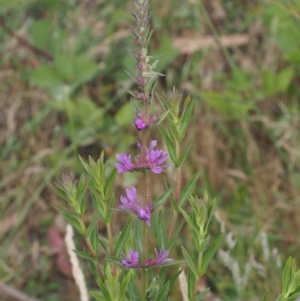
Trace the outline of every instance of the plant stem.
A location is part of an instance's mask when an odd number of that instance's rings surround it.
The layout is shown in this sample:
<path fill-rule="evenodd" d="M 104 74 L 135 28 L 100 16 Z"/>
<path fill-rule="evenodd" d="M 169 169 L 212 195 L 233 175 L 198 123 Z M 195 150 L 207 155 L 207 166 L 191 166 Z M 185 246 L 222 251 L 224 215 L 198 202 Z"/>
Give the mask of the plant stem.
<path fill-rule="evenodd" d="M 177 168 L 176 167 L 175 177 L 176 185 L 175 190 L 175 194 L 174 199 L 176 204 L 178 205 L 179 203 L 181 188 L 181 175 L 182 171 L 181 166 Z M 175 228 L 177 222 L 178 214 L 174 209 L 174 212 L 170 230 L 168 240 L 170 241 L 172 238 Z M 180 143 L 176 141 L 176 158 L 178 159 L 180 156 Z"/>
<path fill-rule="evenodd" d="M 145 262 L 147 258 L 147 227 L 145 222 L 143 222 L 142 225 L 142 262 Z M 148 197 L 147 188 L 148 190 L 147 181 L 147 173 L 143 171 L 142 176 L 142 204 L 144 208 L 147 204 L 147 195 Z M 146 162 L 146 154 L 148 135 L 147 131 L 143 131 L 142 134 L 142 160 L 145 164 Z M 146 295 L 147 277 L 147 273 L 145 269 L 142 269 L 142 300 L 145 300 Z M 146 102 L 144 105 L 144 112 L 146 120 L 148 120 L 149 116 L 149 103 Z"/>
<path fill-rule="evenodd" d="M 84 220 L 80 220 L 80 223 L 82 231 L 83 236 L 85 237 L 85 241 L 89 251 L 90 255 L 95 259 L 97 259 L 97 252 L 94 250 L 92 245 L 90 241 L 86 236 L 86 234 L 87 230 L 83 221 Z M 96 266 L 97 273 L 99 278 L 100 278 L 103 283 L 104 281 L 104 276 L 101 270 L 101 268 L 98 262 L 98 260 L 96 260 L 97 263 L 95 264 Z"/>

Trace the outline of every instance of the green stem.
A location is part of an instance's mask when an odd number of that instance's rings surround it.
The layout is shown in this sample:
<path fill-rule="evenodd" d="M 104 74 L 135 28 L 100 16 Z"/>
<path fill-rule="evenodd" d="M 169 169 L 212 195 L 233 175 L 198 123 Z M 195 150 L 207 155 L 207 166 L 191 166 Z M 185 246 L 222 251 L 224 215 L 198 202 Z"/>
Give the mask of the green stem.
<path fill-rule="evenodd" d="M 86 236 L 86 234 L 87 230 L 83 221 L 84 220 L 80 220 L 80 223 L 83 235 L 90 254 L 94 259 L 97 259 L 97 252 L 94 250 L 92 245 L 90 241 Z M 103 283 L 104 281 L 104 276 L 101 270 L 101 268 L 98 262 L 98 260 L 96 260 L 96 268 L 98 276 L 101 280 Z"/>
<path fill-rule="evenodd" d="M 142 262 L 145 262 L 147 259 L 147 227 L 145 222 L 143 222 L 142 225 Z M 147 204 L 147 194 L 148 196 L 147 190 L 148 186 L 147 185 L 147 173 L 143 171 L 142 176 L 142 204 L 144 208 Z M 146 162 L 146 154 L 148 135 L 147 131 L 143 131 L 142 134 L 142 162 Z M 146 300 L 147 275 L 146 269 L 142 269 L 142 300 Z M 149 103 L 145 103 L 144 109 L 144 113 L 147 121 L 149 117 Z"/>

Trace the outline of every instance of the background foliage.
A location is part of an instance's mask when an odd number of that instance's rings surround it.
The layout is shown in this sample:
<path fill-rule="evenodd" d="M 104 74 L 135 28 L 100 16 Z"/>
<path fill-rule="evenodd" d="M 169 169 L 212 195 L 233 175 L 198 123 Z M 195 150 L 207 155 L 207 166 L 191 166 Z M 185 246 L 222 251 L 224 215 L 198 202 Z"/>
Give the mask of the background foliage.
<path fill-rule="evenodd" d="M 184 182 L 197 171 L 201 170 L 196 192 L 200 196 L 204 190 L 217 199 L 217 209 L 211 230 L 216 236 L 221 231 L 227 232 L 227 238 L 203 281 L 204 286 L 208 283 L 213 289 L 214 299 L 218 296 L 223 300 L 259 300 L 268 289 L 272 298 L 279 295 L 283 263 L 291 254 L 299 263 L 299 183 L 300 155 L 299 118 L 300 0 L 269 0 L 261 1 L 229 0 L 193 1 L 165 0 L 163 7 L 160 0 L 152 0 L 152 24 L 154 31 L 150 53 L 164 55 L 158 67 L 166 76 L 160 80 L 157 91 L 171 90 L 175 86 L 185 95 L 190 93 L 195 101 L 193 125 L 188 134 L 194 141 L 192 153 L 185 167 Z M 61 208 L 61 202 L 49 186 L 62 172 L 83 171 L 78 159 L 78 154 L 85 158 L 90 154 L 96 161 L 102 149 L 113 164 L 115 154 L 136 143 L 131 126 L 134 111 L 127 92 L 134 83 L 123 70 L 134 72 L 133 60 L 127 50 L 133 41 L 127 30 L 132 21 L 129 13 L 131 1 L 103 0 L 65 1 L 29 0 L 1 0 L 0 13 L 0 79 L 1 112 L 0 119 L 0 216 L 0 280 L 16 288 L 44 300 L 74 300 L 76 290 L 66 268 L 57 261 L 58 256 L 51 235 L 51 229 L 60 229 L 56 208 Z M 136 180 L 128 175 L 125 183 L 118 177 L 116 191 L 117 198 L 120 189 Z M 114 232 L 122 228 L 125 221 L 117 217 Z M 187 234 L 184 228 L 178 245 L 185 244 L 184 239 Z M 156 186 L 152 191 L 159 191 L 163 187 Z M 93 219 L 91 211 L 85 219 Z M 154 133 L 154 138 L 159 138 L 159 133 Z"/>

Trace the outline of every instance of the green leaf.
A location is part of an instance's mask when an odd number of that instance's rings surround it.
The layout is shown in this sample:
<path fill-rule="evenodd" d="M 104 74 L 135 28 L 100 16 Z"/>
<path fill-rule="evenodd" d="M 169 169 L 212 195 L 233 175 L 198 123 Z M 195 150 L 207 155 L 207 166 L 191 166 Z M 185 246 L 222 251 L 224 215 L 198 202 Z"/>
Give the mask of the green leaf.
<path fill-rule="evenodd" d="M 264 295 L 262 299 L 260 300 L 263 301 L 267 301 L 269 296 L 269 291 L 267 291 Z"/>
<path fill-rule="evenodd" d="M 94 228 L 96 227 L 98 230 L 98 216 L 97 212 L 94 212 L 92 220 L 90 224 L 87 229 L 86 236 L 86 237 L 90 237 L 93 229 Z"/>
<path fill-rule="evenodd" d="M 186 263 L 186 260 L 175 260 L 159 265 L 150 266 L 149 269 L 154 268 L 160 268 L 167 267 L 175 265 L 177 265 L 181 264 Z"/>
<path fill-rule="evenodd" d="M 100 245 L 99 240 L 98 225 L 96 224 L 92 229 L 89 239 L 94 251 L 96 254 L 97 255 L 98 255 L 99 243 Z"/>
<path fill-rule="evenodd" d="M 174 285 L 179 276 L 182 272 L 182 270 L 180 270 L 172 276 L 169 280 L 170 284 L 170 288 Z"/>
<path fill-rule="evenodd" d="M 139 301 L 139 294 L 137 290 L 133 279 L 131 278 L 128 284 L 127 292 L 128 294 L 128 299 L 131 301 Z"/>
<path fill-rule="evenodd" d="M 189 104 L 187 109 L 186 109 L 184 113 L 180 119 L 180 121 L 178 129 L 179 135 L 181 140 L 185 137 L 186 131 L 191 119 L 192 114 L 193 110 L 193 106 L 190 101 L 190 94 L 185 101 L 186 102 L 188 98 L 188 100 Z"/>
<path fill-rule="evenodd" d="M 162 214 L 162 211 L 159 211 L 158 221 L 157 234 L 158 240 L 161 247 L 165 248 L 167 245 L 168 239 L 166 230 Z"/>
<path fill-rule="evenodd" d="M 160 205 L 166 201 L 172 192 L 175 186 L 176 185 L 172 186 L 169 188 L 168 189 L 166 192 L 157 199 L 155 200 L 153 204 L 154 208 Z"/>
<path fill-rule="evenodd" d="M 196 278 L 198 275 L 196 267 L 193 262 L 192 259 L 189 254 L 184 247 L 183 245 L 182 248 L 181 246 L 182 250 L 182 251 L 185 258 L 189 267 L 194 274 Z"/>
<path fill-rule="evenodd" d="M 106 301 L 106 299 L 102 294 L 97 291 L 90 291 L 90 293 L 95 299 L 96 297 L 96 300 L 102 301 Z"/>
<path fill-rule="evenodd" d="M 192 299 L 194 295 L 196 281 L 196 277 L 190 268 L 189 268 L 187 272 L 187 276 L 188 292 L 188 296 L 189 300 L 193 300 Z"/>
<path fill-rule="evenodd" d="M 117 175 L 117 169 L 115 168 L 114 167 L 111 173 L 108 177 L 105 184 L 104 191 L 105 198 L 107 199 L 111 196 L 110 195 L 111 188 L 114 182 Z"/>
<path fill-rule="evenodd" d="M 83 251 L 75 250 L 74 251 L 78 257 L 88 260 L 88 261 L 97 262 L 97 259 L 92 257 L 88 251 L 86 250 Z"/>
<path fill-rule="evenodd" d="M 103 221 L 105 221 L 106 217 L 106 209 L 103 205 L 102 200 L 101 200 L 99 195 L 96 191 L 96 193 L 91 192 L 93 203 L 96 210 L 99 214 Z"/>
<path fill-rule="evenodd" d="M 174 211 L 179 212 L 179 209 L 177 205 L 174 200 L 173 194 L 171 194 L 170 197 L 171 203 L 174 210 Z M 164 182 L 167 189 L 170 189 L 171 187 L 171 186 L 168 181 L 166 177 L 164 177 Z"/>
<path fill-rule="evenodd" d="M 106 255 L 106 260 L 115 264 L 116 265 L 121 267 L 124 268 L 124 267 L 120 261 L 120 260 L 114 257 L 112 257 L 108 255 L 107 257 Z"/>
<path fill-rule="evenodd" d="M 83 234 L 82 231 L 81 225 L 78 216 L 77 217 L 76 213 L 70 211 L 64 208 L 64 209 L 58 211 L 67 221 L 69 223 L 81 234 Z"/>
<path fill-rule="evenodd" d="M 173 162 L 176 163 L 176 151 L 174 143 L 173 143 L 169 137 L 168 133 L 161 127 L 159 125 L 159 129 L 165 141 L 170 157 Z"/>
<path fill-rule="evenodd" d="M 107 286 L 102 282 L 100 278 L 97 278 L 97 283 L 99 287 L 101 290 L 101 291 L 106 299 L 106 301 L 114 301 L 112 300 L 111 300 L 109 292 L 107 289 Z"/>
<path fill-rule="evenodd" d="M 166 248 L 169 250 L 173 248 L 174 245 L 177 240 L 183 225 L 183 223 L 181 223 L 176 229 L 174 233 L 173 234 L 172 238 L 169 243 L 168 243 Z"/>
<path fill-rule="evenodd" d="M 127 287 L 132 275 L 131 270 L 129 270 L 125 278 L 122 280 L 119 294 L 119 300 L 125 300 L 125 296 Z"/>
<path fill-rule="evenodd" d="M 132 220 L 130 218 L 124 227 L 121 234 L 116 244 L 115 249 L 115 257 L 119 257 L 121 252 L 124 248 L 125 245 L 129 238 L 131 229 Z"/>
<path fill-rule="evenodd" d="M 109 254 L 107 248 L 108 244 L 109 244 L 107 240 L 103 237 L 99 237 L 99 244 L 102 248 L 106 255 L 107 255 Z"/>
<path fill-rule="evenodd" d="M 88 264 L 90 268 L 90 269 L 92 272 L 95 279 L 97 279 L 98 271 L 97 273 L 95 262 L 94 262 L 90 260 L 88 260 Z"/>
<path fill-rule="evenodd" d="M 289 257 L 286 263 L 284 270 L 282 282 L 283 282 L 282 292 L 284 296 L 285 296 L 288 291 L 289 286 L 292 276 L 292 259 L 293 258 Z"/>
<path fill-rule="evenodd" d="M 205 253 L 203 257 L 201 273 L 201 275 L 205 274 L 207 269 L 208 265 L 210 262 L 212 258 L 218 249 L 224 237 L 224 233 L 220 235 L 210 247 Z"/>
<path fill-rule="evenodd" d="M 85 193 L 87 186 L 87 182 L 85 181 L 84 174 L 81 174 L 81 176 L 78 183 L 77 188 L 77 194 L 76 196 L 77 200 L 81 200 L 83 197 Z"/>
<path fill-rule="evenodd" d="M 192 192 L 200 175 L 200 172 L 197 172 L 189 181 L 188 183 L 183 190 L 180 195 L 179 205 L 180 207 L 184 206 L 184 205 Z"/>
<path fill-rule="evenodd" d="M 199 301 L 201 300 L 209 293 L 210 289 L 211 288 L 208 288 L 206 289 L 192 299 L 192 301 Z"/>
<path fill-rule="evenodd" d="M 192 140 L 183 151 L 180 155 L 180 156 L 177 162 L 176 163 L 175 167 L 178 168 L 184 163 L 194 141 Z"/>
<path fill-rule="evenodd" d="M 140 220 L 136 220 L 135 227 L 135 234 L 134 239 L 135 245 L 137 248 L 140 255 L 142 251 L 142 235 L 141 222 Z"/>
<path fill-rule="evenodd" d="M 155 300 L 156 301 L 165 301 L 169 292 L 170 286 L 169 280 L 168 283 L 167 281 L 163 288 L 160 292 Z"/>
<path fill-rule="evenodd" d="M 196 231 L 198 231 L 198 227 L 197 226 L 195 221 L 195 225 L 192 219 L 190 217 L 184 210 L 183 208 L 180 208 L 180 211 L 184 217 L 186 221 L 192 228 L 193 229 Z"/>
<path fill-rule="evenodd" d="M 90 176 L 92 176 L 91 171 L 91 169 L 89 165 L 82 159 L 80 155 L 79 154 L 79 159 L 84 168 Z"/>

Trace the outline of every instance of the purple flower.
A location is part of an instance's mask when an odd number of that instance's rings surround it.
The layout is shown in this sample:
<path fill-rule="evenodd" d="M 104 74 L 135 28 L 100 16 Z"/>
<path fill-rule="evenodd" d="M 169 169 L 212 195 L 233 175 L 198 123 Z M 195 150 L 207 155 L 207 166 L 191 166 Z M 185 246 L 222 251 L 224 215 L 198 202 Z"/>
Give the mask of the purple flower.
<path fill-rule="evenodd" d="M 137 188 L 134 187 L 126 189 L 126 193 L 127 197 L 121 196 L 120 199 L 122 205 L 119 205 L 118 208 L 134 212 L 138 217 L 139 219 L 145 221 L 146 223 L 149 227 L 151 226 L 150 222 L 151 218 L 151 213 L 153 209 L 152 205 L 146 205 L 143 209 L 140 205 L 136 198 L 136 189 Z"/>
<path fill-rule="evenodd" d="M 158 252 L 156 248 L 155 249 L 156 257 L 155 259 L 151 259 L 147 260 L 145 264 L 143 265 L 147 267 L 155 265 L 160 265 L 169 262 L 173 261 L 175 259 L 169 258 L 168 259 L 169 250 L 165 250 L 165 251 L 162 249 Z"/>
<path fill-rule="evenodd" d="M 132 169 L 131 156 L 124 153 L 125 154 L 117 154 L 116 157 L 120 162 L 121 163 L 116 163 L 115 166 L 120 174 L 121 174 L 128 171 L 132 171 Z"/>
<path fill-rule="evenodd" d="M 135 158 L 136 162 L 135 166 L 140 166 L 140 168 L 146 168 L 151 169 L 154 173 L 158 174 L 162 172 L 163 171 L 163 167 L 165 167 L 168 165 L 160 166 L 161 162 L 162 163 L 166 160 L 168 156 L 168 152 L 163 152 L 163 150 L 154 150 L 154 148 L 157 144 L 157 140 L 153 140 L 150 144 L 150 148 L 146 150 L 146 161 L 144 164 L 140 155 Z M 142 149 L 142 147 L 140 143 L 139 142 L 137 143 L 139 148 Z"/>
<path fill-rule="evenodd" d="M 162 248 L 158 253 L 156 248 L 155 247 L 155 252 L 157 257 L 156 260 L 156 264 L 162 264 L 173 261 L 175 259 L 169 258 L 168 259 L 169 251 L 170 250 L 165 250 L 164 252 Z"/>
<path fill-rule="evenodd" d="M 129 251 L 129 256 L 126 257 L 124 254 L 122 254 L 124 258 L 125 259 L 121 260 L 122 265 L 123 265 L 127 268 L 135 268 L 139 266 L 139 256 L 138 251 L 135 251 L 131 249 Z"/>
<path fill-rule="evenodd" d="M 149 117 L 147 120 L 142 112 L 137 112 L 136 117 L 135 115 L 134 122 L 135 126 L 138 131 L 142 131 L 147 129 L 153 126 L 158 120 L 158 118 L 156 114 L 152 114 L 150 113 Z"/>
<path fill-rule="evenodd" d="M 131 249 L 129 251 L 129 256 L 126 257 L 123 253 L 122 256 L 125 258 L 120 262 L 127 268 L 147 268 L 151 266 L 160 265 L 173 261 L 175 259 L 169 258 L 168 259 L 169 250 L 165 250 L 165 252 L 162 248 L 159 253 L 155 247 L 156 258 L 154 259 L 149 259 L 145 262 L 139 264 L 139 256 L 138 251 L 135 251 Z"/>
<path fill-rule="evenodd" d="M 154 140 L 150 142 L 150 147 L 146 149 L 146 155 L 144 160 L 141 155 L 135 156 L 135 163 L 131 163 L 131 156 L 126 154 L 117 154 L 116 157 L 120 162 L 115 164 L 115 166 L 120 174 L 128 171 L 132 172 L 133 171 L 149 170 L 150 168 L 154 173 L 158 174 L 162 172 L 164 167 L 168 165 L 160 165 L 168 158 L 168 153 L 158 149 L 154 149 L 158 141 Z M 141 144 L 138 141 L 137 146 L 142 150 Z"/>
<path fill-rule="evenodd" d="M 120 205 L 119 208 L 121 209 L 133 211 L 136 211 L 138 206 L 136 198 L 136 188 L 134 187 L 130 188 L 127 188 L 126 191 L 127 198 L 123 196 L 120 197 L 120 199 L 123 205 Z"/>
<path fill-rule="evenodd" d="M 146 123 L 141 119 L 139 118 L 135 118 L 135 125 L 136 129 L 140 131 L 144 130 L 148 127 Z"/>
<path fill-rule="evenodd" d="M 152 206 L 150 205 L 146 205 L 144 209 L 140 207 L 139 206 L 137 210 L 137 214 L 139 218 L 139 219 L 145 221 L 148 226 L 151 227 L 150 221 L 151 219 L 151 213 L 153 210 Z"/>

